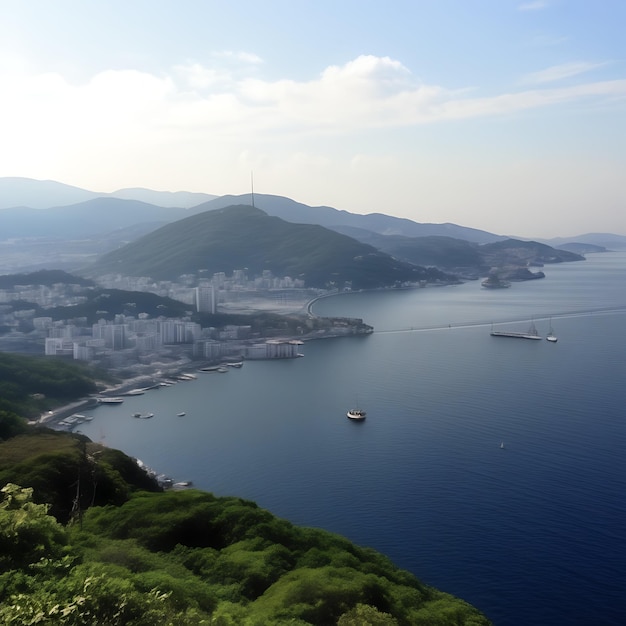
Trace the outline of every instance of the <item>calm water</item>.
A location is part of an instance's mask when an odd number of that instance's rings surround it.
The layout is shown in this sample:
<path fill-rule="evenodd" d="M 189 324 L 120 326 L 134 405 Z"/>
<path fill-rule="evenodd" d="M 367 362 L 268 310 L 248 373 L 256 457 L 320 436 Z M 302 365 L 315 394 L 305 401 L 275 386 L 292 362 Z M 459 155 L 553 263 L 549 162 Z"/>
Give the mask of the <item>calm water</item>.
<path fill-rule="evenodd" d="M 626 367 L 623 353 L 626 336 L 626 252 L 590 256 L 588 261 L 545 267 L 545 280 L 515 284 L 508 290 L 482 291 L 478 283 L 401 292 L 349 294 L 318 301 L 316 314 L 358 316 L 377 328 L 373 336 L 306 343 L 302 360 L 251 362 L 226 374 L 198 374 L 198 379 L 127 400 L 121 406 L 97 408 L 93 422 L 81 425 L 82 432 L 137 457 L 162 472 L 218 494 L 243 496 L 298 524 L 322 527 L 383 552 L 427 583 L 461 597 L 483 610 L 497 625 L 540 624 L 625 624 L 626 618 Z M 545 336 L 551 316 L 558 344 L 489 337 L 492 322 L 508 329 L 526 330 L 531 319 Z M 344 414 L 357 400 L 369 414 L 365 423 L 351 423 Z M 154 411 L 152 420 L 132 419 L 134 411 Z"/>

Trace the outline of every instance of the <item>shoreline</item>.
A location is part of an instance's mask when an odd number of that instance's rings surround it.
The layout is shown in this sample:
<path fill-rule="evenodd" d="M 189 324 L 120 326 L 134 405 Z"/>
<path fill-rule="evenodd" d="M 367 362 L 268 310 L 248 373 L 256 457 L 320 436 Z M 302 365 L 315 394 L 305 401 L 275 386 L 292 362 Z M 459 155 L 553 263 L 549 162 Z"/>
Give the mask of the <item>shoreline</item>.
<path fill-rule="evenodd" d="M 156 370 L 152 375 L 146 374 L 125 380 L 118 384 L 106 386 L 103 390 L 92 395 L 61 406 L 40 415 L 38 419 L 27 421 L 32 426 L 44 426 L 60 431 L 73 432 L 76 425 L 69 427 L 63 426 L 59 427 L 59 422 L 75 413 L 85 409 L 98 407 L 96 396 L 107 397 L 123 396 L 129 391 L 136 389 L 146 390 L 159 387 L 158 379 L 162 380 L 179 376 L 185 374 L 191 374 L 203 367 L 212 365 L 212 362 L 200 361 L 180 363 L 169 371 Z M 320 294 L 300 305 L 294 310 L 287 312 L 283 311 L 283 315 L 294 314 L 305 315 L 311 318 L 318 318 L 323 317 L 313 313 L 312 308 L 317 301 L 334 296 L 368 292 L 387 291 L 399 289 L 408 290 L 425 288 L 419 285 L 415 286 L 389 289 L 385 288 L 375 289 L 363 289 L 355 291 L 334 291 L 330 293 Z M 374 333 L 373 328 L 366 333 L 341 333 L 337 332 L 322 334 L 311 333 L 309 337 L 297 337 L 291 338 L 305 342 L 326 339 L 333 339 L 349 337 L 359 337 Z M 255 312 L 262 310 L 256 308 Z"/>

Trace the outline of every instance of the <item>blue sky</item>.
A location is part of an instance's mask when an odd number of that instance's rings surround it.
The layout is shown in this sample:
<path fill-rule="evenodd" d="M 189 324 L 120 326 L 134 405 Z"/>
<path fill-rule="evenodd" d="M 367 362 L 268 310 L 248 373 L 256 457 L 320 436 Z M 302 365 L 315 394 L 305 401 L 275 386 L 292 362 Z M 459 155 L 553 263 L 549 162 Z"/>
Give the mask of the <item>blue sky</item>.
<path fill-rule="evenodd" d="M 500 233 L 531 237 L 569 236 L 586 232 L 626 232 L 626 43 L 622 33 L 626 20 L 624 0 L 332 0 L 195 1 L 133 0 L 0 0 L 0 175 L 50 179 L 97 191 L 112 191 L 123 187 L 199 191 L 218 195 L 248 193 L 253 170 L 256 192 L 283 195 L 310 205 L 327 205 L 359 213 L 381 212 L 424 222 L 450 222 Z"/>

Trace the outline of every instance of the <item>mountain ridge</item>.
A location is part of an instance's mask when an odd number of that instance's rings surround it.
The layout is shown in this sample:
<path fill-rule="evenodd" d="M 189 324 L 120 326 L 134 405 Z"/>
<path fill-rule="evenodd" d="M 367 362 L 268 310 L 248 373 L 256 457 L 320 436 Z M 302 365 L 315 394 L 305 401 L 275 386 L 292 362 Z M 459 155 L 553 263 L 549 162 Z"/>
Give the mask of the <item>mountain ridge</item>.
<path fill-rule="evenodd" d="M 142 188 L 124 188 L 112 193 L 99 193 L 51 180 L 39 180 L 22 177 L 0 177 L 0 217 L 6 209 L 22 208 L 54 210 L 58 207 L 66 207 L 97 198 L 107 197 L 122 200 L 138 200 L 156 207 L 175 209 L 187 209 L 190 214 L 239 202 L 243 198 L 252 201 L 252 194 L 229 195 L 219 196 L 197 192 L 180 192 L 158 191 Z M 446 236 L 481 243 L 486 243 L 512 238 L 528 240 L 528 237 L 519 238 L 511 234 L 503 235 L 450 223 L 434 224 L 422 224 L 406 218 L 400 218 L 379 212 L 366 215 L 357 214 L 327 206 L 311 207 L 282 196 L 255 193 L 254 204 L 269 213 L 293 222 L 296 217 L 301 221 L 329 226 L 350 226 L 362 228 L 381 234 L 394 234 L 418 236 Z M 535 237 L 535 241 L 558 247 L 569 243 L 580 242 L 611 249 L 626 247 L 626 235 L 611 233 L 584 233 L 575 236 L 551 238 Z M 131 216 L 127 215 L 127 220 L 121 227 L 137 224 L 137 218 L 129 224 Z M 173 198 L 181 206 L 172 206 Z M 316 217 L 309 217 L 311 210 Z M 204 199 L 199 203 L 195 203 L 199 199 Z"/>
<path fill-rule="evenodd" d="M 234 269 L 245 269 L 250 275 L 260 275 L 266 270 L 279 277 L 286 276 L 304 281 L 307 287 L 323 287 L 352 285 L 356 288 L 371 288 L 424 280 L 452 280 L 448 275 L 433 269 L 427 270 L 396 259 L 368 245 L 319 225 L 311 224 L 293 224 L 252 206 L 236 205 L 196 214 L 160 228 L 123 247 L 105 254 L 91 268 L 85 268 L 86 273 L 124 273 L 137 276 L 145 275 L 158 279 L 171 279 L 205 269 L 209 275 L 218 272 L 232 273 Z"/>

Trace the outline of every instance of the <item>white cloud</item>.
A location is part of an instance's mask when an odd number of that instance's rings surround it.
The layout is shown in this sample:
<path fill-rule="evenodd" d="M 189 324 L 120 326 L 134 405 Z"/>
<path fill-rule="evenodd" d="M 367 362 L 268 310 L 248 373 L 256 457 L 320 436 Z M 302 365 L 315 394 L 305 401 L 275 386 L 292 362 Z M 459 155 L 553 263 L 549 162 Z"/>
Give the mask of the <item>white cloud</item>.
<path fill-rule="evenodd" d="M 593 69 L 596 65 L 585 63 L 550 68 L 533 76 L 539 88 L 480 97 L 477 90 L 451 90 L 438 85 L 421 84 L 403 64 L 392 58 L 363 55 L 341 66 L 330 66 L 310 81 L 283 80 L 269 81 L 246 74 L 240 78 L 240 67 L 228 72 L 222 64 L 191 63 L 173 68 L 168 74 L 158 75 L 131 70 L 101 72 L 85 83 L 73 84 L 54 72 L 30 77 L 14 72 L 0 74 L 3 96 L 0 100 L 0 135 L 3 139 L 0 171 L 32 170 L 39 163 L 55 167 L 78 160 L 85 167 L 130 167 L 164 159 L 171 163 L 199 159 L 218 163 L 253 146 L 281 144 L 292 140 L 295 146 L 305 138 L 318 141 L 376 129 L 402 128 L 451 120 L 496 116 L 576 101 L 626 97 L 626 80 L 591 82 L 555 89 L 544 89 L 540 84 Z"/>
<path fill-rule="evenodd" d="M 449 90 L 440 86 L 420 84 L 401 63 L 387 57 L 361 56 L 343 66 L 330 66 L 316 80 L 300 82 L 292 80 L 265 81 L 257 78 L 237 79 L 222 68 L 206 67 L 197 63 L 175 67 L 169 76 L 158 76 L 136 71 L 107 71 L 94 76 L 87 84 L 73 85 L 57 74 L 46 74 L 23 79 L 4 85 L 5 98 L 0 102 L 3 124 L 9 127 L 37 127 L 41 130 L 50 125 L 63 126 L 68 133 L 89 119 L 92 132 L 120 124 L 125 131 L 134 124 L 138 130 L 150 131 L 162 127 L 199 130 L 210 129 L 216 132 L 311 131 L 341 132 L 376 127 L 390 127 L 430 123 L 445 119 L 491 115 L 568 101 L 586 96 L 623 94 L 625 81 L 619 80 L 584 84 L 560 89 L 525 91 L 478 98 L 466 90 Z M 538 83 L 546 83 L 594 69 L 601 64 L 573 63 L 554 67 L 531 75 L 526 79 Z"/>
<path fill-rule="evenodd" d="M 560 80 L 591 71 L 606 65 L 606 63 L 576 62 L 572 62 L 549 67 L 540 71 L 528 74 L 521 81 L 527 83 L 541 84 Z"/>

